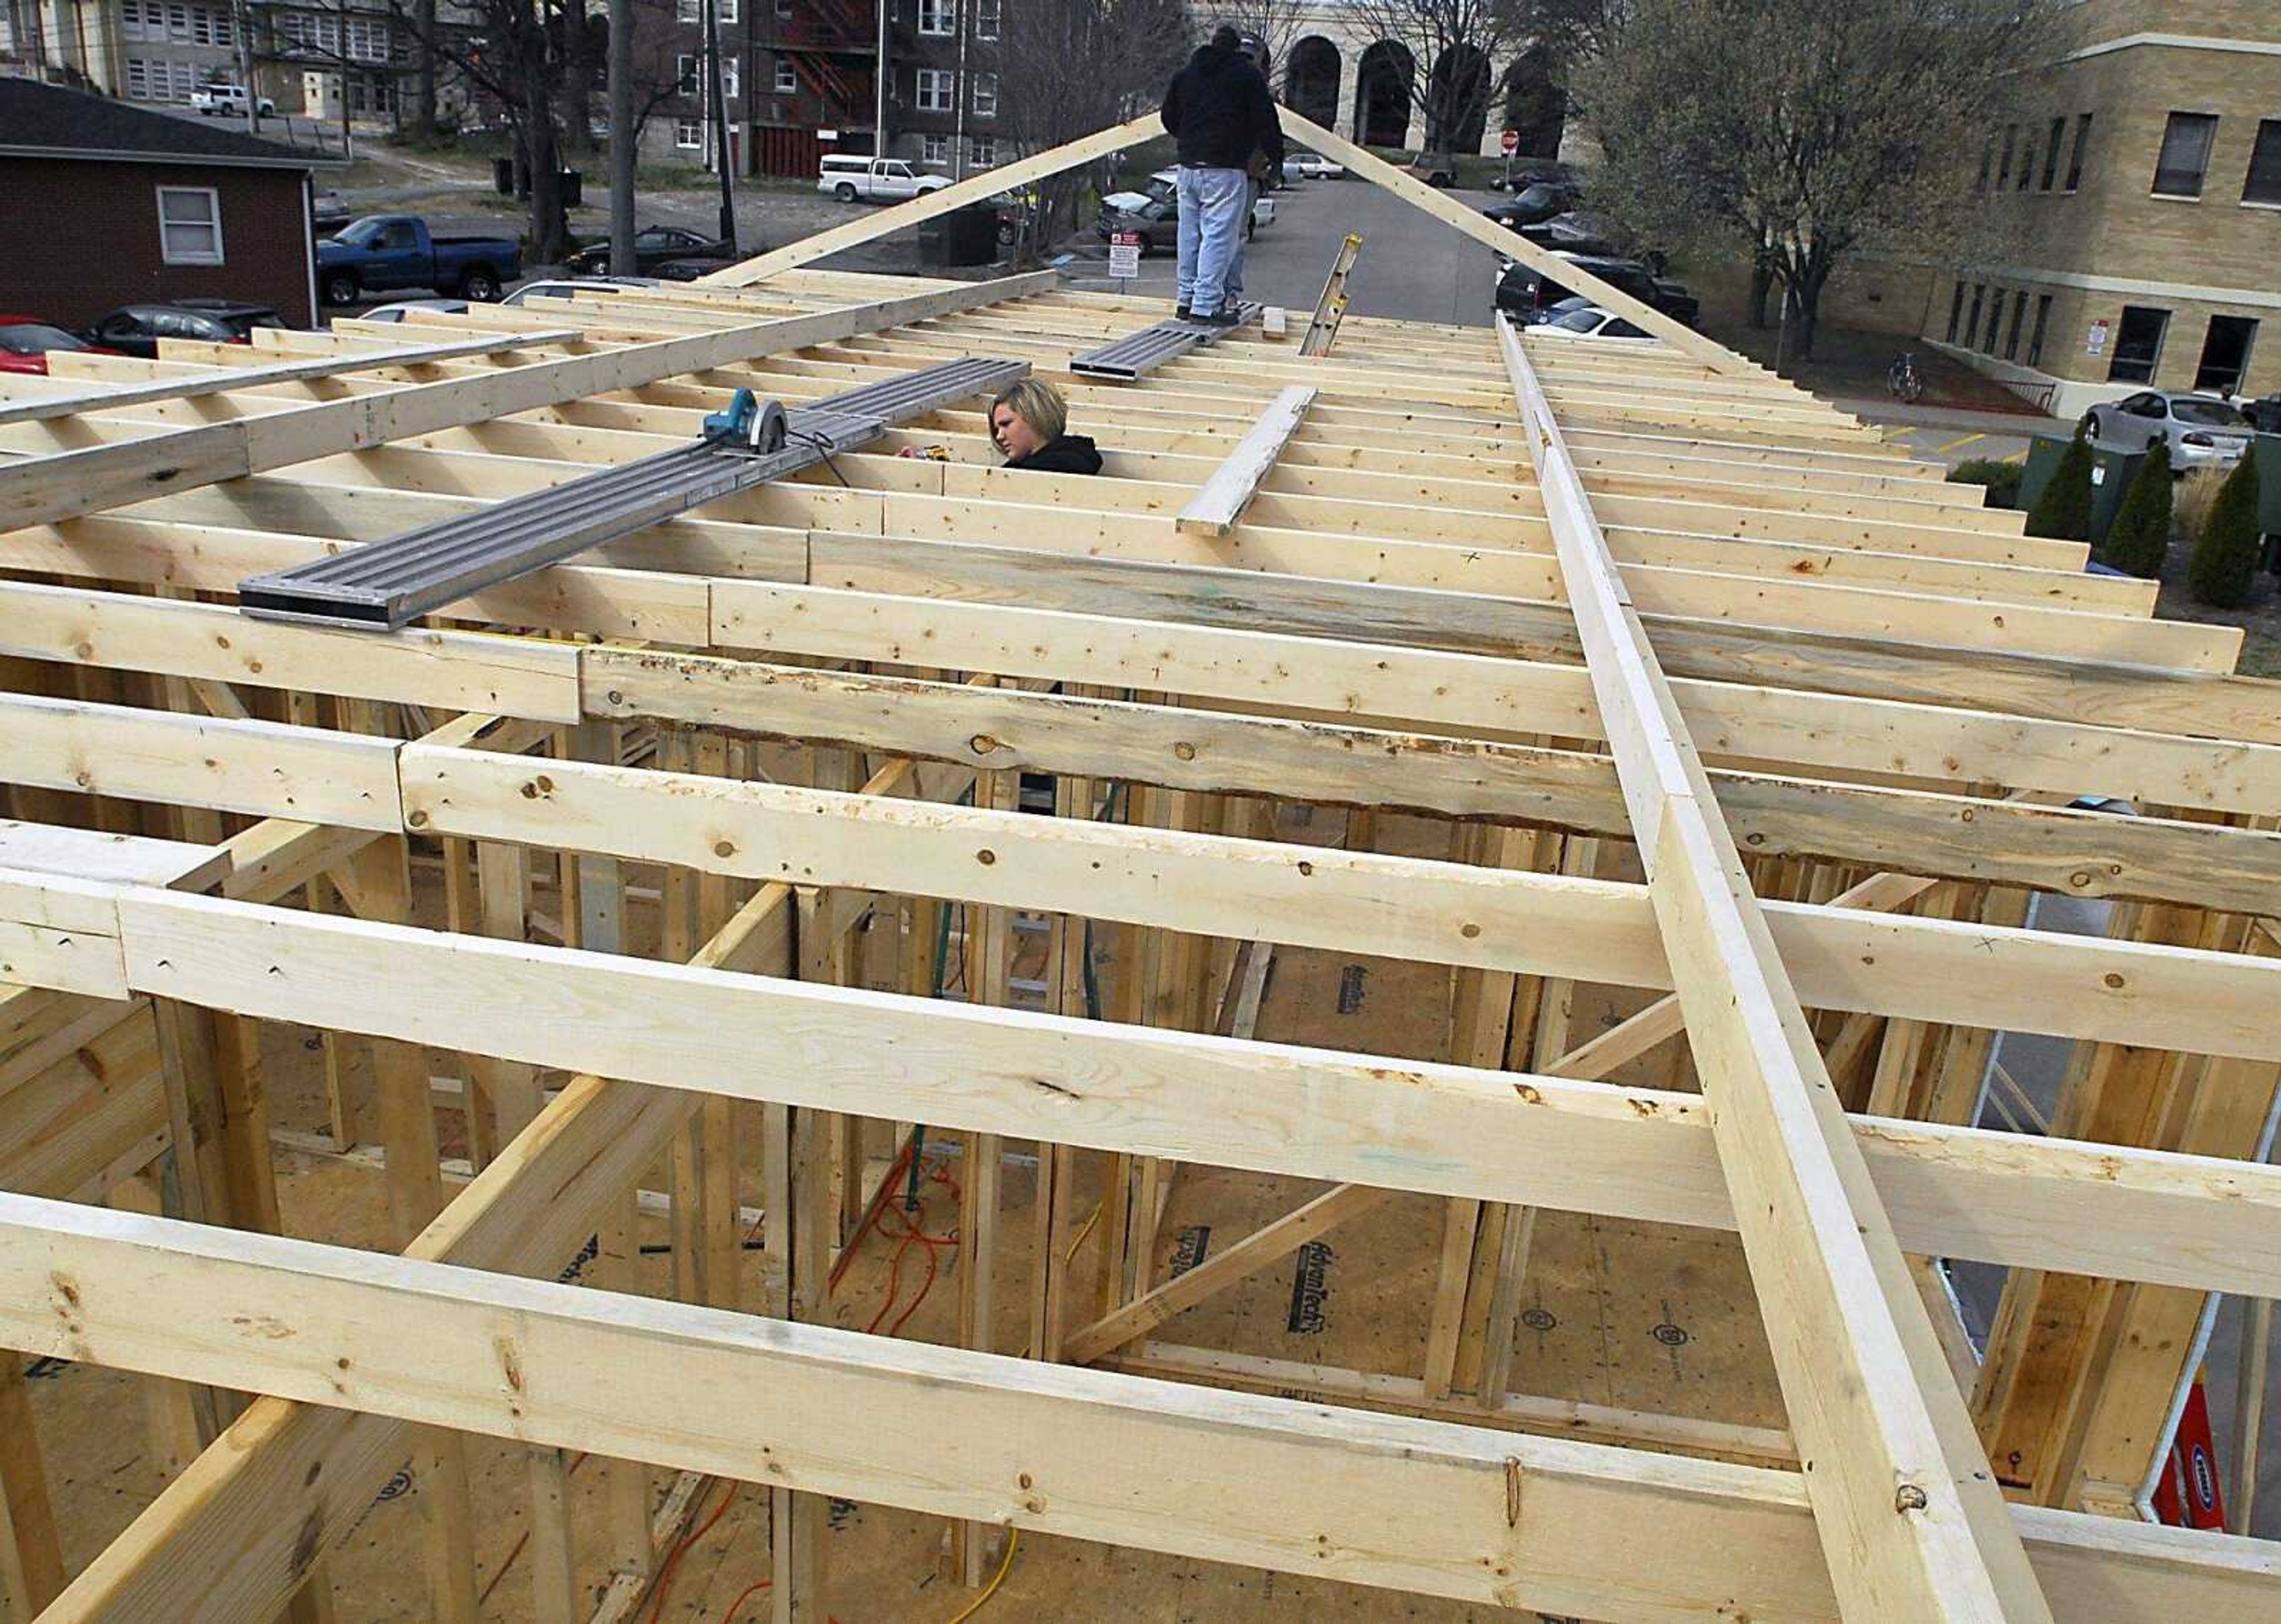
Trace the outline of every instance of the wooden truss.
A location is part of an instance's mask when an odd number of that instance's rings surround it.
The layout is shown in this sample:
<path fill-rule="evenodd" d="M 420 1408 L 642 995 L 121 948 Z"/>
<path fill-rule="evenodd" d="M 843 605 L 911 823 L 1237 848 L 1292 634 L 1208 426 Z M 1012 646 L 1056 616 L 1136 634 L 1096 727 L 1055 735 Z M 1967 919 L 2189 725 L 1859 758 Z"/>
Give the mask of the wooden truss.
<path fill-rule="evenodd" d="M 543 1624 L 634 1617 L 712 1478 L 762 1486 L 777 1619 L 823 1620 L 827 1495 L 949 1518 L 952 1571 L 975 1582 L 1014 1529 L 1586 1620 L 2170 1621 L 2281 1614 L 2281 1551 L 2139 1520 L 2210 1293 L 2281 1297 L 2281 1173 L 2263 1162 L 2281 1068 L 2281 686 L 2233 675 L 2237 633 L 2154 619 L 2149 584 L 2103 576 L 1844 414 L 1658 317 L 1659 344 L 1599 344 L 1348 317 L 1325 356 L 1246 336 L 1114 387 L 1072 377 L 1071 358 L 1162 316 L 1149 301 L 1060 291 L 1051 273 L 967 285 L 808 269 L 818 256 L 1135 138 L 1130 125 L 685 287 L 618 291 L 125 358 L 65 356 L 0 404 L 0 1347 L 145 1375 L 161 1490 L 122 1535 L 71 1572 L 15 1356 L 0 1369 L 0 1617 L 93 1624 L 331 1618 L 331 1564 L 380 1486 L 408 1459 L 426 1481 L 423 1617 L 479 1617 L 469 1438 L 511 1441 L 527 1490 L 528 1597 Z M 793 404 L 964 354 L 1019 358 L 1063 386 L 1108 465 L 1091 480 L 996 468 L 978 402 L 379 637 L 243 618 L 236 583 L 684 443 L 737 387 Z M 1527 1392 L 1516 1349 L 1540 1211 L 1737 1234 L 1788 1426 L 1612 1408 Z M 1441 1213 L 1421 1361 L 1401 1373 L 1295 1364 L 1155 1335 L 1326 1235 L 1418 1212 Z M 955 1142 L 963 1159 L 955 1329 L 937 1341 L 847 1329 L 832 1290 L 909 1167 Z M 1380 1055 L 1256 1034 L 1274 951 L 1428 965 L 1447 995 L 1425 1050 Z M 309 1146 L 382 1170 L 392 1256 L 284 1233 L 272 1151 Z M 1245 1170 L 1299 1193 L 1282 1217 L 1168 1278 L 1164 1218 L 1182 1166 Z M 1982 1125 L 1998 1032 L 2046 1033 L 2074 1056 L 2044 1133 Z M 322 1032 L 327 1133 L 273 1128 L 259 1055 L 265 1023 Z M 1293 134 L 1481 241 L 1535 251 L 1290 114 Z M 1943 1271 L 1954 1259 L 2009 1271 L 1984 1357 L 1961 1332 Z M 1008 1141 L 1036 1148 L 1029 1233 L 1004 1218 Z M 2104 935 L 2031 928 L 2039 896 L 2103 907 Z M 672 1293 L 641 1290 L 639 1234 L 666 1224 Z M 584 1455 L 603 1461 L 599 1502 L 568 1492 Z M 1582 1031 L 1588 990 L 1620 1011 Z"/>

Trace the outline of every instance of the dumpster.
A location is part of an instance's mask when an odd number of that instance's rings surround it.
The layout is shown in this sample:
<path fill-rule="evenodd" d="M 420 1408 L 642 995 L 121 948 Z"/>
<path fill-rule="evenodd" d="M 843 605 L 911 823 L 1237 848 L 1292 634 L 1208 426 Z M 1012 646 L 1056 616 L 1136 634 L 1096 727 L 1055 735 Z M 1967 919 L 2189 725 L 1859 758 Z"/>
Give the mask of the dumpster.
<path fill-rule="evenodd" d="M 987 264 L 994 259 L 998 254 L 997 211 L 994 205 L 971 205 L 921 223 L 919 227 L 921 263 L 933 267 L 955 267 Z"/>
<path fill-rule="evenodd" d="M 558 176 L 559 190 L 561 205 L 565 209 L 580 206 L 583 199 L 583 171 L 565 168 L 560 171 Z"/>
<path fill-rule="evenodd" d="M 2090 540 L 2094 545 L 2103 538 L 2130 483 L 2145 454 L 2092 446 L 2092 506 Z M 2031 440 L 2018 498 L 2020 508 L 2031 512 L 2068 445 L 2069 439 L 2039 436 Z"/>
<path fill-rule="evenodd" d="M 492 166 L 495 190 L 501 196 L 511 197 L 514 195 L 514 162 L 511 157 L 501 156 L 494 159 Z"/>

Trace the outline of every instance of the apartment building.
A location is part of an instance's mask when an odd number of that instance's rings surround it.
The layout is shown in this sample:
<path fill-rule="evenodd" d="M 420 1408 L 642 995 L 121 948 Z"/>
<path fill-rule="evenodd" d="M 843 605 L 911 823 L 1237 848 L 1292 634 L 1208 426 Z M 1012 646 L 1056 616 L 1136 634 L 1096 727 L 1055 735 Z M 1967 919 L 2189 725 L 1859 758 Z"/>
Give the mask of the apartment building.
<path fill-rule="evenodd" d="M 240 73 L 236 17 L 228 0 L 8 0 L 0 12 L 0 64 L 13 74 L 141 102 L 186 103 L 195 86 L 217 80 L 235 81 Z"/>
<path fill-rule="evenodd" d="M 2204 0 L 2189 9 L 2159 0 L 2084 0 L 2075 48 L 2040 74 L 2028 112 L 1986 135 L 1974 182 L 2009 247 L 1990 262 L 1943 270 L 1925 306 L 1923 337 L 2063 417 L 2146 387 L 2229 391 L 2246 397 L 2281 390 L 2281 6 L 2269 0 Z"/>
<path fill-rule="evenodd" d="M 881 20 L 876 0 L 715 0 L 730 161 L 736 172 L 812 177 L 823 153 L 881 151 L 912 159 L 946 175 L 958 176 L 1001 162 L 996 52 L 1003 0 L 886 0 L 886 141 L 878 142 Z M 677 0 L 677 93 L 644 139 L 653 157 L 669 152 L 709 165 L 716 150 L 705 85 L 702 0 Z"/>

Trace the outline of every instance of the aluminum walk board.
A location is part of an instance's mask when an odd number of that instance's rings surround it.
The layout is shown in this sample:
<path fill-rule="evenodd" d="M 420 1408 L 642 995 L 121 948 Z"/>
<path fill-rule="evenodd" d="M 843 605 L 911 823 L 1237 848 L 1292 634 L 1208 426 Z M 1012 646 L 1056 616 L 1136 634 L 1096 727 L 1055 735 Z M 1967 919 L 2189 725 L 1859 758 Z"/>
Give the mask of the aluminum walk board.
<path fill-rule="evenodd" d="M 1029 373 L 1028 362 L 967 357 L 789 409 L 786 444 L 781 451 L 761 453 L 736 442 L 702 440 L 506 499 L 369 545 L 239 583 L 240 607 L 252 617 L 366 630 L 396 630 L 471 595 L 708 503 L 793 474 L 876 439 L 888 428 L 974 394 L 995 391 Z"/>
<path fill-rule="evenodd" d="M 1080 376 L 1130 381 L 1195 348 L 1205 346 L 1257 321 L 1265 307 L 1254 302 L 1239 305 L 1240 321 L 1232 328 L 1173 318 L 1137 331 L 1073 359 L 1070 371 Z"/>

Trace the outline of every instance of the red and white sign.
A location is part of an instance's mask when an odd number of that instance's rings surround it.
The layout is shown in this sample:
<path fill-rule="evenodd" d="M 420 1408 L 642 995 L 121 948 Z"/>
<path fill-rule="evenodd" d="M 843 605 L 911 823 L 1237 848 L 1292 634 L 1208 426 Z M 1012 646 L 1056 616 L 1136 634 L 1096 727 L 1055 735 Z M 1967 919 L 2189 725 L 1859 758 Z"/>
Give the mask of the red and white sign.
<path fill-rule="evenodd" d="M 1518 131 L 1512 129 L 1506 129 L 1502 132 L 1500 139 L 1501 151 L 1508 157 L 1517 152 L 1519 143 Z"/>
<path fill-rule="evenodd" d="M 2110 322 L 2103 318 L 2091 323 L 2086 335 L 2086 355 L 2092 357 L 2101 356 L 2107 349 L 2110 330 Z"/>
<path fill-rule="evenodd" d="M 1109 274 L 1112 278 L 1130 280 L 1138 277 L 1144 239 L 1140 233 L 1127 231 L 1112 232 L 1110 239 Z"/>

